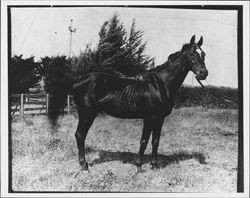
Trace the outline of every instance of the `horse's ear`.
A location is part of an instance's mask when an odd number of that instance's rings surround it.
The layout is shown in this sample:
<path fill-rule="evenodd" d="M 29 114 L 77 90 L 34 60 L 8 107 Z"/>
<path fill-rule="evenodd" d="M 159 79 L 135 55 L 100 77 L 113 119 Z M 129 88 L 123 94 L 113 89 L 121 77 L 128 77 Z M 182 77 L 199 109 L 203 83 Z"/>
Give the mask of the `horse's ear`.
<path fill-rule="evenodd" d="M 197 44 L 200 46 L 203 44 L 203 37 L 201 35 L 200 39 Z"/>
<path fill-rule="evenodd" d="M 190 41 L 190 44 L 194 44 L 195 40 L 195 35 L 193 35 Z"/>

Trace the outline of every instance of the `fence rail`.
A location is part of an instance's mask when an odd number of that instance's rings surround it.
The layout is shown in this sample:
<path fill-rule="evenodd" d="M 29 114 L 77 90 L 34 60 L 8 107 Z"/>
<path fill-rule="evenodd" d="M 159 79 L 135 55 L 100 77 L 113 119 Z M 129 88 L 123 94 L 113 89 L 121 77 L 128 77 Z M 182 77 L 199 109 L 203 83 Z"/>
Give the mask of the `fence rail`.
<path fill-rule="evenodd" d="M 22 116 L 26 114 L 48 114 L 48 110 L 49 98 L 50 98 L 49 94 L 12 94 L 11 96 L 10 94 L 11 113 L 12 117 L 14 115 L 20 115 Z M 75 110 L 76 109 L 71 95 L 67 95 L 67 103 L 64 110 L 65 111 L 69 114 Z"/>

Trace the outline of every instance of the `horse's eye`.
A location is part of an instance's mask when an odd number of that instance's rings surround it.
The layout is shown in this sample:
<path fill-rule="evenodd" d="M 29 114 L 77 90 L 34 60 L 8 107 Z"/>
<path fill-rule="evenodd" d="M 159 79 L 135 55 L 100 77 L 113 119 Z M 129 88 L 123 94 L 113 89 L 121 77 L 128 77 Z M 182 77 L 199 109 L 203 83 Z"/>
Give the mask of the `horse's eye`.
<path fill-rule="evenodd" d="M 196 49 L 196 48 L 192 46 L 190 49 L 189 53 L 192 55 L 193 55 Z"/>

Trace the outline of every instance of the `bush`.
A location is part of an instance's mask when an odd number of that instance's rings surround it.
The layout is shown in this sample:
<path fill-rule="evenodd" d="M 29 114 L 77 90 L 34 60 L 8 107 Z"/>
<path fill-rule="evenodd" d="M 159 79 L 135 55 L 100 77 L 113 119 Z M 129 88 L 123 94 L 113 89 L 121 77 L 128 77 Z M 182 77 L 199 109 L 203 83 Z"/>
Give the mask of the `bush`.
<path fill-rule="evenodd" d="M 66 56 L 58 56 L 54 57 L 47 57 L 41 58 L 41 65 L 42 67 L 41 72 L 44 77 L 45 88 L 44 86 L 44 88 L 46 92 L 51 94 L 55 92 L 55 90 L 59 87 L 63 87 L 69 84 L 68 82 L 72 80 L 72 75 L 71 60 L 67 59 L 66 60 Z"/>
<path fill-rule="evenodd" d="M 182 86 L 178 92 L 176 98 L 175 103 L 175 107 L 188 107 L 201 106 L 209 108 L 216 108 L 233 109 L 237 109 L 238 107 L 238 103 L 228 102 L 225 101 L 217 97 L 210 93 L 212 92 L 220 96 L 231 98 L 237 101 L 238 95 L 238 90 L 236 89 L 224 87 L 218 87 L 210 86 L 205 89 L 201 87 L 192 87 Z"/>
<path fill-rule="evenodd" d="M 39 72 L 40 68 L 40 64 L 34 61 L 34 57 L 26 58 L 28 59 L 23 59 L 21 54 L 20 56 L 14 55 L 15 56 L 11 58 L 11 61 L 9 67 L 9 77 L 10 89 L 10 93 L 25 93 L 29 91 L 29 88 L 33 88 L 38 85 L 39 82 L 41 78 L 41 76 Z"/>

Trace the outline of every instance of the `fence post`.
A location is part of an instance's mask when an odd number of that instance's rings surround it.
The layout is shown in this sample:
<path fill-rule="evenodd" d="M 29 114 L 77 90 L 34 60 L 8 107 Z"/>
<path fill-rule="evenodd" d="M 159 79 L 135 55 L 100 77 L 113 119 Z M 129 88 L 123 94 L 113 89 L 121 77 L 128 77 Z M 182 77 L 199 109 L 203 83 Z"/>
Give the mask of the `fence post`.
<path fill-rule="evenodd" d="M 24 114 L 24 94 L 21 94 L 20 97 L 21 97 L 20 102 L 20 115 L 23 116 Z"/>
<path fill-rule="evenodd" d="M 49 94 L 47 92 L 46 97 L 46 114 L 48 114 L 49 108 L 48 110 L 49 104 Z"/>
<path fill-rule="evenodd" d="M 29 94 L 27 94 L 25 99 L 27 104 L 28 102 L 29 104 Z"/>
<path fill-rule="evenodd" d="M 70 111 L 70 95 L 67 95 L 67 112 L 69 115 Z"/>

